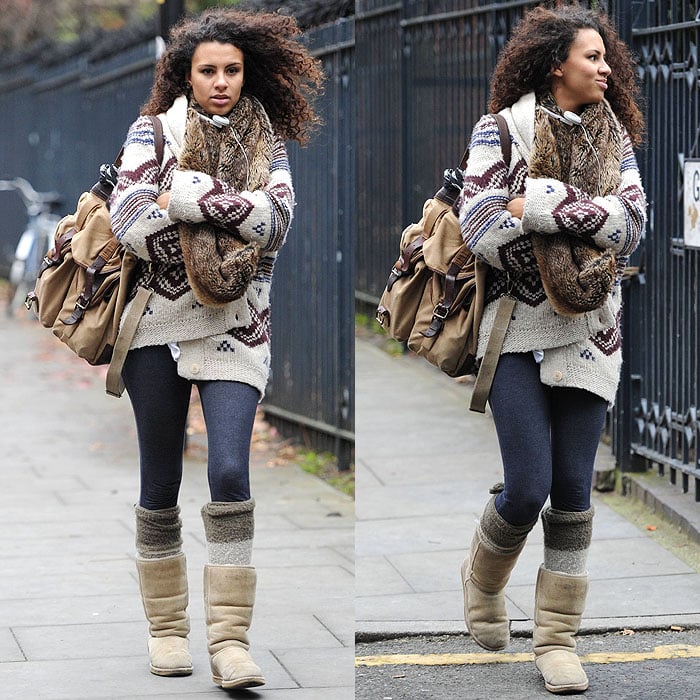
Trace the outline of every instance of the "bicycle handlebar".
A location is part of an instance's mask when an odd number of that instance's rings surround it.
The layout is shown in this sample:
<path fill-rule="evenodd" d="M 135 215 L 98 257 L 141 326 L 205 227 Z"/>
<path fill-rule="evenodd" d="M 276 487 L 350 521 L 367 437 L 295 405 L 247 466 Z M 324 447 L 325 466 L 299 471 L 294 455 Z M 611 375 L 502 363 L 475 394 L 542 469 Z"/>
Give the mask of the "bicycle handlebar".
<path fill-rule="evenodd" d="M 43 209 L 47 205 L 56 204 L 61 201 L 61 197 L 56 191 L 48 192 L 37 192 L 27 180 L 20 177 L 9 180 L 0 180 L 0 191 L 18 191 L 27 209 L 34 205 L 41 205 Z"/>

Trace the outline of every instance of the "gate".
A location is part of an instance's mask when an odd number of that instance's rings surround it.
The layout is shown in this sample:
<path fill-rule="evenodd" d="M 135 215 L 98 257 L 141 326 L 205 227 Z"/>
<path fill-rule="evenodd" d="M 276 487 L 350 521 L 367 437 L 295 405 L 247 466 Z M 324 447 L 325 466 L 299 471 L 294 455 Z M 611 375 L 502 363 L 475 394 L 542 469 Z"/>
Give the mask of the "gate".
<path fill-rule="evenodd" d="M 640 261 L 641 273 L 632 290 L 633 300 L 626 308 L 625 333 L 631 414 L 628 419 L 630 434 L 629 469 L 645 469 L 654 466 L 685 492 L 692 491 L 696 502 L 700 500 L 698 396 L 699 389 L 698 336 L 700 250 L 687 247 L 683 239 L 683 163 L 686 158 L 698 158 L 700 128 L 698 47 L 700 35 L 700 10 L 696 2 L 687 1 L 631 2 L 631 46 L 638 56 L 647 106 L 647 147 L 640 157 L 642 175 L 650 206 L 648 233 Z M 624 462 L 625 451 L 618 454 Z"/>
<path fill-rule="evenodd" d="M 655 466 L 685 491 L 694 489 L 695 500 L 700 500 L 698 397 L 698 280 L 700 252 L 682 244 L 682 159 L 700 156 L 700 119 L 698 103 L 698 33 L 700 14 L 697 3 L 686 0 L 591 1 L 614 19 L 620 34 L 638 56 L 648 124 L 647 146 L 638 155 L 650 206 L 647 237 L 631 261 L 639 272 L 624 284 L 624 362 L 619 395 L 608 425 L 613 451 L 622 470 L 639 470 Z M 486 109 L 488 82 L 499 51 L 525 10 L 540 3 L 523 1 L 491 2 L 480 0 L 356 0 L 356 43 L 358 111 L 358 213 L 356 306 L 371 316 L 397 254 L 401 227 L 416 219 L 424 200 L 432 195 L 440 180 L 442 169 L 457 163 L 476 120 Z"/>
<path fill-rule="evenodd" d="M 271 377 L 264 406 L 269 418 L 310 447 L 336 452 L 340 468 L 349 468 L 352 459 L 354 422 L 353 310 L 352 305 L 354 202 L 355 184 L 353 150 L 353 24 L 351 18 L 312 29 L 305 36 L 327 72 L 325 91 L 318 106 L 325 123 L 307 148 L 288 147 L 298 205 L 287 242 L 278 258 L 273 288 L 273 351 Z M 154 66 L 161 43 L 153 26 L 112 34 L 103 41 L 85 41 L 69 47 L 49 47 L 28 59 L 28 53 L 0 58 L 0 178 L 26 177 L 37 190 L 58 190 L 63 197 L 63 214 L 72 208 L 80 193 L 95 181 L 100 163 L 115 157 L 130 125 L 150 93 Z M 4 196 L 0 200 L 3 217 L 1 226 L 15 232 L 12 249 L 27 221 L 23 209 L 11 211 Z"/>

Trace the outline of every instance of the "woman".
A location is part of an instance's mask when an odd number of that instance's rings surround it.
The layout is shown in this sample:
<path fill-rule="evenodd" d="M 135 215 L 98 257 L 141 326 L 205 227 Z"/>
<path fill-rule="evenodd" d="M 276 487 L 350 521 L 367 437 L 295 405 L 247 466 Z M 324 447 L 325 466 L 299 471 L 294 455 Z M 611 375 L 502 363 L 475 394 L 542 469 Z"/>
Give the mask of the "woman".
<path fill-rule="evenodd" d="M 469 247 L 489 266 L 487 301 L 480 329 L 478 356 L 484 356 L 500 297 L 508 294 L 516 300 L 489 398 L 504 466 L 504 480 L 486 506 L 462 569 L 466 624 L 476 642 L 490 651 L 505 648 L 510 637 L 503 590 L 529 533 L 541 513 L 544 531 L 544 561 L 537 576 L 533 643 L 536 663 L 550 692 L 585 691 L 589 682 L 573 650 L 588 588 L 586 560 L 592 532 L 593 509 L 590 500 L 593 465 L 608 406 L 614 402 L 620 371 L 620 281 L 627 259 L 637 245 L 645 225 L 646 202 L 632 148 L 641 142 L 643 126 L 630 54 L 605 16 L 572 6 L 554 10 L 535 8 L 524 17 L 501 55 L 492 77 L 490 110 L 505 116 L 513 145 L 511 163 L 503 162 L 495 117 L 484 115 L 473 130 L 460 207 L 462 234 Z"/>
<path fill-rule="evenodd" d="M 257 15 L 216 8 L 175 26 L 165 52 L 158 62 L 152 95 L 128 133 L 111 207 L 113 230 L 125 247 L 139 258 L 137 281 L 154 289 L 124 364 L 123 377 L 135 414 L 140 456 L 140 497 L 135 509 L 137 566 L 149 631 L 150 672 L 166 676 L 190 674 L 188 592 L 178 504 L 187 413 L 192 385 L 196 384 L 202 403 L 208 438 L 208 477 L 211 499 L 202 509 L 208 554 L 204 587 L 208 646 L 214 683 L 226 689 L 263 685 L 263 675 L 248 653 L 247 633 L 252 614 L 257 574 L 251 564 L 254 504 L 249 486 L 249 450 L 256 407 L 266 387 L 270 360 L 269 295 L 276 254 L 284 242 L 292 216 L 294 198 L 284 139 L 305 141 L 317 118 L 310 100 L 323 81 L 319 65 L 296 40 L 299 30 L 292 18 L 269 14 Z M 163 125 L 164 158 L 157 162 L 153 124 L 147 115 L 158 115 Z"/>

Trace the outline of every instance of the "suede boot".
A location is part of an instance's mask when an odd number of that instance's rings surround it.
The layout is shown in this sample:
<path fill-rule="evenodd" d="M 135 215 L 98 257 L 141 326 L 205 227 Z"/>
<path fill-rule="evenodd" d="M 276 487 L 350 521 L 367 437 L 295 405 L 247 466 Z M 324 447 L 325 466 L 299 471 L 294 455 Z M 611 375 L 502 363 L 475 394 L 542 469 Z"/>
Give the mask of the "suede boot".
<path fill-rule="evenodd" d="M 232 566 L 206 564 L 204 571 L 204 593 L 208 648 L 213 682 L 224 689 L 253 687 L 264 685 L 265 681 L 260 668 L 255 664 L 250 656 L 247 632 L 251 623 L 255 598 L 256 572 L 253 566 Z"/>
<path fill-rule="evenodd" d="M 149 623 L 149 637 L 148 646 L 151 672 L 157 675 L 168 676 L 188 675 L 192 673 L 192 662 L 188 647 L 189 619 L 186 611 L 188 603 L 188 589 L 185 557 L 182 550 L 180 510 L 178 506 L 157 510 L 150 510 L 137 505 L 135 509 L 137 558 L 136 563 L 143 606 Z"/>
<path fill-rule="evenodd" d="M 177 676 L 192 674 L 192 662 L 188 647 L 189 620 L 186 610 L 188 602 L 188 591 L 186 573 L 186 563 L 184 553 L 174 557 L 155 559 L 137 559 L 136 563 L 143 605 L 149 625 L 149 637 L 148 644 L 150 664 L 150 670 L 153 674 L 163 676 Z"/>
<path fill-rule="evenodd" d="M 506 610 L 505 587 L 525 543 L 527 535 L 535 523 L 523 526 L 514 526 L 505 521 L 495 509 L 495 497 L 488 502 L 473 538 L 469 555 L 462 564 L 461 575 L 464 597 L 464 611 L 466 626 L 475 642 L 490 652 L 506 648 L 510 638 L 509 618 Z"/>
<path fill-rule="evenodd" d="M 578 630 L 584 609 L 588 587 L 588 578 L 586 570 L 587 557 L 592 537 L 593 508 L 576 512 L 564 511 L 548 507 L 543 510 L 542 519 L 544 534 L 544 564 L 539 570 L 536 589 L 535 614 L 535 625 L 533 641 L 537 667 L 543 676 L 547 690 L 553 693 L 581 692 L 588 688 L 588 679 L 575 652 L 576 646 L 574 637 Z"/>
<path fill-rule="evenodd" d="M 242 688 L 259 686 L 265 683 L 261 670 L 253 661 L 249 653 L 248 631 L 252 618 L 257 577 L 255 569 L 251 565 L 252 547 L 254 532 L 254 499 L 240 502 L 212 502 L 205 504 L 201 512 L 204 524 L 209 562 L 204 569 L 204 589 L 208 647 L 213 681 L 223 688 Z"/>
<path fill-rule="evenodd" d="M 546 689 L 553 693 L 564 693 L 587 690 L 588 686 L 588 679 L 575 652 L 576 646 L 574 636 L 578 631 L 585 604 L 588 587 L 588 576 L 584 574 L 576 575 L 550 571 L 541 566 L 538 573 L 536 592 L 533 642 L 536 665 L 544 679 Z"/>

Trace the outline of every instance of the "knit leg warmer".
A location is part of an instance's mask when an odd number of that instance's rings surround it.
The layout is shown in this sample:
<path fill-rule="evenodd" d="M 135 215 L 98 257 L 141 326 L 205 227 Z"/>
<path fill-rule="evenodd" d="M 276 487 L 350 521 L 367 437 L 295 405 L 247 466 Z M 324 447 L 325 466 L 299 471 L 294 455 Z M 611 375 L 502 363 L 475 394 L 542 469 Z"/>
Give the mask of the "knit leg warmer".
<path fill-rule="evenodd" d="M 175 556 L 180 553 L 182 544 L 180 510 L 179 506 L 160 510 L 148 510 L 136 504 L 135 508 L 136 522 L 136 548 L 138 557 L 142 559 L 157 559 Z"/>
<path fill-rule="evenodd" d="M 592 524 L 594 513 L 594 507 L 582 512 L 569 512 L 561 511 L 548 507 L 542 511 L 542 520 L 544 532 L 544 568 L 551 571 L 556 571 L 573 575 L 578 575 L 586 573 L 587 556 L 592 537 Z"/>
<path fill-rule="evenodd" d="M 211 502 L 204 505 L 201 511 L 204 524 L 208 553 L 208 560 L 210 564 L 219 565 L 250 566 L 252 559 L 252 550 L 254 531 L 254 512 L 255 502 L 253 498 L 242 502 Z"/>
<path fill-rule="evenodd" d="M 466 625 L 475 642 L 484 648 L 493 651 L 505 648 L 510 640 L 509 620 L 506 608 L 505 587 L 524 545 L 528 534 L 536 522 L 522 526 L 513 526 L 502 518 L 496 509 L 494 496 L 487 504 L 472 541 L 469 555 L 462 564 L 461 573 L 464 597 L 464 612 Z"/>
<path fill-rule="evenodd" d="M 520 549 L 536 522 L 518 526 L 510 524 L 499 514 L 495 506 L 496 495 L 487 504 L 481 518 L 479 525 L 482 537 L 487 545 L 493 550 L 502 554 L 511 553 Z"/>

